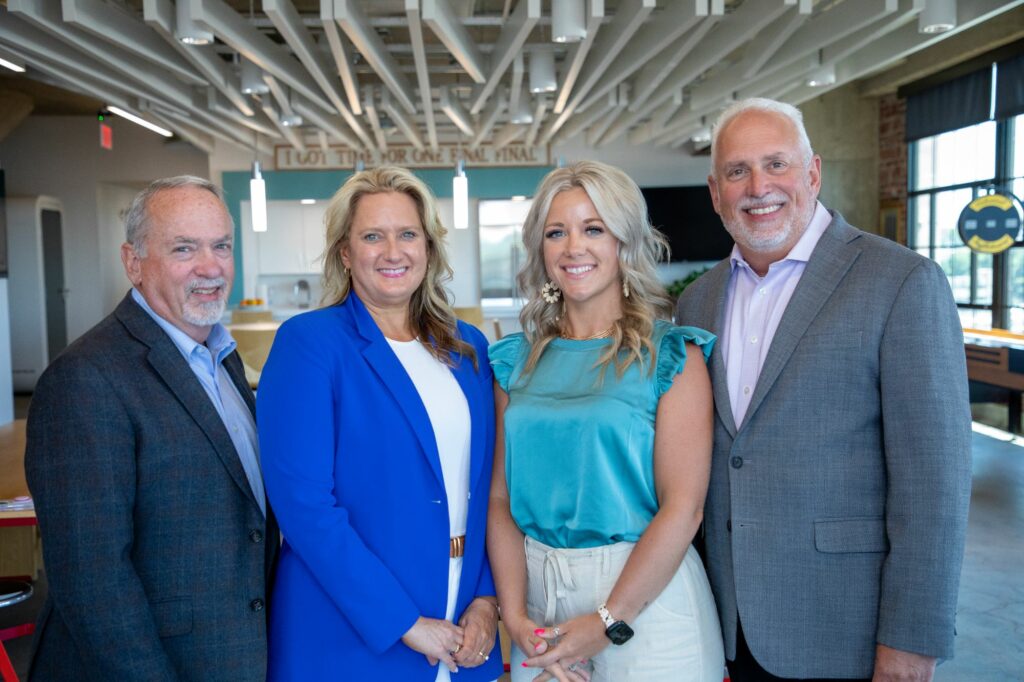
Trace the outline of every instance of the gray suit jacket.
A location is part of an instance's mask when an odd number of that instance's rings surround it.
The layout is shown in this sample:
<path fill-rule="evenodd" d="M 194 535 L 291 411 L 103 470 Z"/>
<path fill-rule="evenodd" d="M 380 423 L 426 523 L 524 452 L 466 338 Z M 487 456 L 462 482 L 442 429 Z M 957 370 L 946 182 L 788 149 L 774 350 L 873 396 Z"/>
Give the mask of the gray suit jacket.
<path fill-rule="evenodd" d="M 962 331 L 946 277 L 935 263 L 888 240 L 856 230 L 833 212 L 833 220 L 815 248 L 772 341 L 742 426 L 734 425 L 720 346 L 716 346 L 710 362 L 716 410 L 712 473 L 705 513 L 706 564 L 719 609 L 728 659 L 734 659 L 738 618 L 755 659 L 768 671 L 781 677 L 871 677 L 876 643 L 940 658 L 952 657 L 955 612 L 970 489 L 970 418 Z M 731 265 L 727 258 L 689 287 L 678 302 L 677 322 L 720 332 Z"/>
<path fill-rule="evenodd" d="M 29 409 L 26 475 L 37 506 L 49 592 L 35 635 L 30 680 L 225 680 L 265 680 L 266 671 L 266 607 L 270 573 L 279 543 L 274 519 L 265 520 L 255 500 L 230 437 L 206 393 L 169 337 L 128 295 L 112 314 L 70 346 L 41 376 Z M 251 410 L 255 406 L 236 353 L 224 363 Z"/>

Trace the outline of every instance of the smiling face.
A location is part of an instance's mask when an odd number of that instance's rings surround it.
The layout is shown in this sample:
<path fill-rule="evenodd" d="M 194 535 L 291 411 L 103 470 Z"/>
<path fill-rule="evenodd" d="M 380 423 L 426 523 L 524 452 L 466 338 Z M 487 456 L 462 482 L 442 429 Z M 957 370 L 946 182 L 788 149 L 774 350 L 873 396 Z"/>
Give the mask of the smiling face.
<path fill-rule="evenodd" d="M 128 277 L 154 311 L 199 342 L 205 342 L 212 326 L 219 321 L 224 311 L 234 276 L 233 245 L 233 225 L 221 200 L 208 190 L 193 185 L 158 191 L 147 202 L 148 227 L 143 238 L 145 255 L 140 255 L 129 243 L 122 246 L 122 258 Z"/>
<path fill-rule="evenodd" d="M 341 252 L 343 265 L 351 271 L 352 285 L 360 299 L 371 308 L 388 309 L 401 308 L 408 309 L 411 298 L 425 278 L 428 258 L 426 237 L 415 201 L 407 194 L 400 192 L 383 192 L 361 196 L 357 202 L 350 232 Z"/>
<path fill-rule="evenodd" d="M 781 114 L 750 109 L 729 121 L 718 135 L 713 173 L 708 180 L 714 207 L 745 258 L 753 265 L 755 261 L 769 264 L 786 256 L 802 235 L 813 215 L 820 186 L 820 157 L 815 155 L 808 162 L 801 147 L 795 124 Z"/>
<path fill-rule="evenodd" d="M 567 305 L 596 304 L 608 310 L 620 310 L 622 286 L 620 278 L 618 255 L 619 242 L 608 229 L 585 190 L 575 187 L 557 194 L 552 201 L 544 224 L 543 241 L 544 262 L 548 275 L 561 290 Z"/>

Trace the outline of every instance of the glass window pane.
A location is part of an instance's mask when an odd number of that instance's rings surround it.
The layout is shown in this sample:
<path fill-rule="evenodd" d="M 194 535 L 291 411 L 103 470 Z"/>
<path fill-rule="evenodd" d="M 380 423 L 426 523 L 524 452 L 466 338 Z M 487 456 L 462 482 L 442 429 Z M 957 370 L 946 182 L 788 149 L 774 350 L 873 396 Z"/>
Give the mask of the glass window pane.
<path fill-rule="evenodd" d="M 959 246 L 963 244 L 957 229 L 957 221 L 964 207 L 974 199 L 974 193 L 972 188 L 964 188 L 956 190 L 936 193 L 935 230 L 935 247 L 946 247 Z"/>
<path fill-rule="evenodd" d="M 995 174 L 996 136 L 996 122 L 989 121 L 963 128 L 920 141 L 916 145 L 916 189 L 946 186 L 993 178 Z"/>
<path fill-rule="evenodd" d="M 992 312 L 989 310 L 959 309 L 959 315 L 962 327 L 967 328 L 983 330 L 988 330 L 992 329 Z"/>
<path fill-rule="evenodd" d="M 956 303 L 971 303 L 971 287 L 970 250 L 966 246 L 957 248 L 935 248 L 935 260 L 948 276 L 953 293 Z"/>
<path fill-rule="evenodd" d="M 976 272 L 975 276 L 976 288 L 976 294 L 973 303 L 991 305 L 993 298 L 993 254 L 975 254 L 976 264 Z M 967 252 L 970 253 L 968 248 L 964 247 Z"/>
<path fill-rule="evenodd" d="M 1009 322 L 1011 331 L 1024 331 L 1024 247 L 1013 247 L 1007 251 L 1008 287 Z"/>
<path fill-rule="evenodd" d="M 911 178 L 911 189 L 922 189 L 934 187 L 934 151 L 935 137 L 930 137 L 912 143 L 910 154 L 916 154 L 915 176 Z"/>
<path fill-rule="evenodd" d="M 912 246 L 923 250 L 924 255 L 928 255 L 927 247 L 931 246 L 930 226 L 931 220 L 931 195 L 920 195 L 911 199 L 911 217 L 912 223 L 910 232 Z"/>
<path fill-rule="evenodd" d="M 1011 176 L 1024 176 L 1024 114 L 1013 118 L 1013 143 Z"/>

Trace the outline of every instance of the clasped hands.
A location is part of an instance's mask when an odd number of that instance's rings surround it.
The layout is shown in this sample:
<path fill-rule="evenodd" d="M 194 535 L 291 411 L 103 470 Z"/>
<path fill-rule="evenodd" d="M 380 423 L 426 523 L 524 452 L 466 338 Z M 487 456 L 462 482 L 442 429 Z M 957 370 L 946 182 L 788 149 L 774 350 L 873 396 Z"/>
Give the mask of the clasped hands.
<path fill-rule="evenodd" d="M 479 666 L 488 660 L 495 641 L 497 626 L 497 608 L 494 602 L 479 596 L 471 602 L 464 612 L 457 625 L 445 620 L 420 616 L 415 623 L 402 637 L 402 641 L 412 649 L 425 655 L 431 666 L 443 663 L 451 672 L 457 672 L 459 667 L 471 668 Z"/>
<path fill-rule="evenodd" d="M 544 669 L 532 682 L 547 682 L 554 679 L 560 682 L 590 682 L 590 659 L 610 644 L 605 632 L 605 627 L 597 613 L 581 615 L 554 627 L 542 628 L 528 618 L 508 628 L 516 643 L 529 657 L 523 662 L 523 666 Z"/>

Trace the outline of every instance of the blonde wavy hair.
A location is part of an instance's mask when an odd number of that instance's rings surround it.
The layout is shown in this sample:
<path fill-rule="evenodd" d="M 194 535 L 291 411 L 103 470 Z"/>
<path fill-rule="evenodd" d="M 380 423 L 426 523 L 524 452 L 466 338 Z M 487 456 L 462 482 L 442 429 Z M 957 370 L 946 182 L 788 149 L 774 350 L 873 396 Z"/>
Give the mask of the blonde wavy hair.
<path fill-rule="evenodd" d="M 520 322 L 532 348 L 523 371 L 526 376 L 534 369 L 548 344 L 560 334 L 561 305 L 548 303 L 541 297 L 541 289 L 551 278 L 545 267 L 543 249 L 545 223 L 554 197 L 561 192 L 580 187 L 585 191 L 610 232 L 619 241 L 618 262 L 621 277 L 628 286 L 631 295 L 622 298 L 622 316 L 614 325 L 611 335 L 613 342 L 597 362 L 603 372 L 614 363 L 617 376 L 621 376 L 634 361 L 651 372 L 656 362 L 656 350 L 651 340 L 655 319 L 670 319 L 671 303 L 656 274 L 656 264 L 668 256 L 667 239 L 650 224 L 646 203 L 638 186 L 627 174 L 614 166 L 594 161 L 581 161 L 552 171 L 540 183 L 523 228 L 523 241 L 527 256 L 525 265 L 518 275 L 519 288 L 528 301 L 521 311 Z M 645 348 L 650 358 L 644 357 Z"/>
<path fill-rule="evenodd" d="M 436 201 L 428 187 L 408 170 L 397 166 L 384 166 L 355 173 L 345 182 L 332 198 L 325 213 L 326 247 L 323 255 L 322 296 L 321 302 L 325 307 L 345 302 L 352 289 L 351 273 L 343 265 L 342 249 L 347 245 L 359 200 L 365 195 L 393 192 L 406 194 L 413 199 L 426 237 L 427 263 L 424 280 L 412 295 L 409 306 L 409 325 L 431 354 L 446 365 L 453 366 L 450 352 L 471 358 L 477 368 L 477 357 L 473 346 L 459 338 L 455 316 L 449 304 L 444 283 L 451 280 L 453 272 L 448 262 L 444 240 L 447 232 L 439 218 Z"/>

